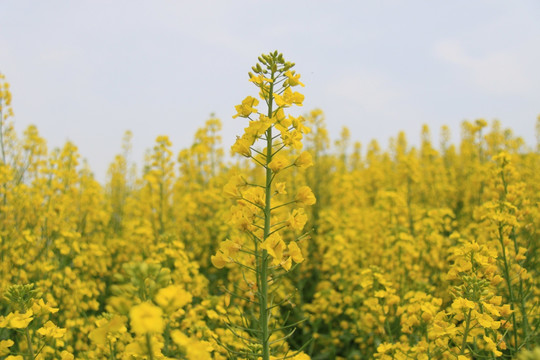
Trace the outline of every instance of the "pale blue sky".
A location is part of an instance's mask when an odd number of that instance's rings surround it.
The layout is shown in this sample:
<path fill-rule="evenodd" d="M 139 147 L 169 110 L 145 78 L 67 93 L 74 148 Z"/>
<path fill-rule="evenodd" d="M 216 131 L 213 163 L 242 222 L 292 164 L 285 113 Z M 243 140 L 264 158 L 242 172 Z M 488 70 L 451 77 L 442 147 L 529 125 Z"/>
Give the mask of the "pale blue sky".
<path fill-rule="evenodd" d="M 0 0 L 0 70 L 12 84 L 16 126 L 21 131 L 29 124 L 36 124 L 51 148 L 71 139 L 88 160 L 98 179 L 103 180 L 108 165 L 120 148 L 123 132 L 128 129 L 134 132 L 134 159 L 142 164 L 144 150 L 151 147 L 157 135 L 167 134 L 173 143 L 175 151 L 190 145 L 195 131 L 214 112 L 224 123 L 224 146 L 229 147 L 245 125 L 244 119 L 231 119 L 235 107 L 244 97 L 257 93 L 246 76 L 259 54 L 277 49 L 297 65 L 296 69 L 302 76 L 306 98 L 302 112 L 318 107 L 325 111 L 331 135 L 336 138 L 344 124 L 351 129 L 353 139 L 365 144 L 375 137 L 385 146 L 389 137 L 404 129 L 412 142 L 417 141 L 422 123 L 429 123 L 436 143 L 441 125 L 448 124 L 457 140 L 463 119 L 499 119 L 533 146 L 535 121 L 540 112 L 540 1 L 416 1 L 289 1 L 133 1 L 48 1 Z"/>

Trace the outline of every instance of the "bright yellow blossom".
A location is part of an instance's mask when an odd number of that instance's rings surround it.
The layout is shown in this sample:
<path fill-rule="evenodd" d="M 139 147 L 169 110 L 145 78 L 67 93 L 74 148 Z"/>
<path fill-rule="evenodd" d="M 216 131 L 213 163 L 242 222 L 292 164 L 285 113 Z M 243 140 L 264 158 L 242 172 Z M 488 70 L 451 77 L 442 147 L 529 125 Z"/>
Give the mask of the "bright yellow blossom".
<path fill-rule="evenodd" d="M 211 261 L 214 266 L 219 269 L 223 268 L 224 266 L 230 262 L 230 258 L 223 253 L 223 251 L 218 251 L 216 254 L 211 256 Z"/>
<path fill-rule="evenodd" d="M 120 315 L 115 315 L 109 320 L 104 318 L 96 321 L 97 328 L 89 332 L 89 337 L 92 342 L 99 346 L 108 346 L 108 342 L 111 337 L 113 339 L 121 334 L 127 332 L 127 329 L 125 325 L 125 320 Z"/>
<path fill-rule="evenodd" d="M 299 81 L 300 75 L 301 74 L 295 74 L 294 72 L 290 71 L 286 71 L 285 74 L 286 77 L 287 75 L 288 80 L 287 80 L 289 85 L 291 86 L 295 86 L 300 85 L 304 88 L 304 84 L 303 83 Z"/>
<path fill-rule="evenodd" d="M 25 314 L 20 314 L 18 311 L 10 313 L 5 317 L 0 317 L 0 328 L 23 329 L 27 327 L 30 322 L 34 319 L 33 315 L 33 311 L 31 309 L 24 313 Z"/>
<path fill-rule="evenodd" d="M 291 229 L 296 230 L 302 230 L 304 227 L 308 219 L 303 208 L 297 208 L 299 209 L 295 209 L 291 212 L 287 221 L 287 224 Z"/>
<path fill-rule="evenodd" d="M 289 165 L 289 161 L 288 161 L 287 157 L 281 154 L 276 154 L 272 159 L 268 166 L 272 171 L 276 173 L 280 171 Z"/>
<path fill-rule="evenodd" d="M 186 354 L 186 358 L 189 360 L 211 360 L 212 358 L 211 352 L 213 351 L 212 346 L 208 342 L 195 339 L 189 337 L 182 332 L 177 330 L 176 330 L 171 333 L 171 337 L 174 343 L 175 343 L 183 348 Z"/>
<path fill-rule="evenodd" d="M 250 96 L 249 96 L 244 99 L 240 105 L 235 106 L 236 110 L 237 110 L 237 114 L 232 117 L 235 118 L 240 116 L 241 117 L 247 117 L 252 113 L 258 112 L 256 111 L 258 110 L 254 107 L 259 104 L 259 100 Z"/>
<path fill-rule="evenodd" d="M 292 260 L 296 263 L 300 263 L 304 261 L 304 256 L 303 258 L 302 253 L 296 242 L 292 241 L 288 246 L 289 254 Z"/>
<path fill-rule="evenodd" d="M 298 203 L 302 205 L 312 205 L 316 203 L 316 199 L 311 189 L 307 186 L 301 186 L 298 191 L 295 199 L 297 203 Z"/>
<path fill-rule="evenodd" d="M 10 347 L 15 343 L 13 341 L 8 339 L 9 340 L 1 340 L 0 343 L 0 356 L 4 356 L 8 354 L 9 354 L 10 351 L 9 348 Z"/>
<path fill-rule="evenodd" d="M 140 304 L 135 306 L 130 310 L 130 314 L 131 326 L 133 330 L 136 334 L 142 335 L 150 333 L 161 333 L 164 327 L 164 322 L 162 317 L 163 311 L 158 307 L 148 302 L 144 302 Z"/>
<path fill-rule="evenodd" d="M 65 334 L 67 329 L 63 329 L 56 326 L 53 322 L 49 321 L 47 321 L 41 328 L 37 330 L 37 333 L 42 336 L 50 338 L 62 338 Z"/>
<path fill-rule="evenodd" d="M 172 312 L 177 310 L 183 307 L 188 304 L 192 302 L 192 295 L 188 292 L 187 292 L 183 286 L 175 285 L 170 285 L 170 286 L 160 289 L 157 294 L 155 299 L 156 303 L 168 312 Z"/>
<path fill-rule="evenodd" d="M 250 157 L 251 155 L 250 142 L 244 138 L 242 137 L 243 138 L 238 137 L 236 141 L 231 148 L 232 151 L 246 157 Z"/>
<path fill-rule="evenodd" d="M 287 107 L 292 105 L 293 104 L 297 104 L 295 105 L 301 106 L 305 96 L 297 92 L 293 92 L 290 87 L 287 87 L 282 95 L 275 95 L 275 101 L 278 106 L 283 107 Z"/>
<path fill-rule="evenodd" d="M 274 233 L 269 236 L 265 240 L 261 245 L 261 248 L 267 250 L 268 254 L 274 258 L 276 263 L 280 263 L 283 258 L 283 253 L 286 247 L 286 246 L 279 233 Z"/>
<path fill-rule="evenodd" d="M 71 353 L 65 350 L 63 350 L 60 354 L 61 357 L 60 360 L 74 360 L 74 355 Z"/>
<path fill-rule="evenodd" d="M 299 157 L 295 160 L 294 165 L 301 169 L 304 169 L 313 166 L 312 156 L 310 152 L 305 151 L 301 153 Z"/>
<path fill-rule="evenodd" d="M 286 183 L 284 182 L 277 182 L 276 185 L 276 193 L 280 195 L 284 195 L 287 194 L 286 189 Z"/>

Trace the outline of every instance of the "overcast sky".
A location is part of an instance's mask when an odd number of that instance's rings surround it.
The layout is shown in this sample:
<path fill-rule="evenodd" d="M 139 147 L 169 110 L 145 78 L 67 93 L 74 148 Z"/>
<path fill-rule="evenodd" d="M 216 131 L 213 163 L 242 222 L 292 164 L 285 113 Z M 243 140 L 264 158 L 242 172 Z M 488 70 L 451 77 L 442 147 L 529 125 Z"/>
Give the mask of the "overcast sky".
<path fill-rule="evenodd" d="M 235 105 L 248 95 L 257 94 L 247 75 L 259 55 L 277 49 L 289 60 L 294 62 L 306 85 L 303 112 L 320 107 L 325 113 L 331 135 L 335 138 L 344 124 L 351 129 L 352 138 L 365 144 L 375 137 L 385 146 L 389 137 L 404 129 L 412 142 L 417 141 L 423 123 L 429 124 L 437 144 L 440 125 L 449 125 L 457 141 L 463 119 L 498 119 L 531 145 L 535 145 L 534 127 L 540 108 L 540 1 L 436 1 L 430 0 L 374 1 L 200 1 L 159 0 L 147 1 L 48 1 L 0 0 L 0 70 L 12 85 L 16 127 L 21 132 L 28 124 L 36 124 L 51 148 L 60 146 L 68 139 L 74 142 L 99 179 L 103 181 L 109 163 L 120 150 L 122 135 L 128 129 L 133 131 L 134 158 L 141 164 L 145 148 L 151 148 L 157 135 L 168 134 L 176 151 L 190 145 L 195 132 L 213 112 L 224 122 L 224 146 L 229 147 L 245 125 L 245 119 L 232 119 Z"/>

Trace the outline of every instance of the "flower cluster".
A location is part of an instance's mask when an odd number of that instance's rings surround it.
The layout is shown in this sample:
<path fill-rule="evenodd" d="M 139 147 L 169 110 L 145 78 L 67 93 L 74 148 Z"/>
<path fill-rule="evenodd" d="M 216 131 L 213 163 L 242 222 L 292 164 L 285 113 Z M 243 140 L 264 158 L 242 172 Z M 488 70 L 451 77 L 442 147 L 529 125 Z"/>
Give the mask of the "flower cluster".
<path fill-rule="evenodd" d="M 220 269 L 229 264 L 236 264 L 240 266 L 245 288 L 243 292 L 231 291 L 234 295 L 242 299 L 248 299 L 258 310 L 256 325 L 246 329 L 245 325 L 228 325 L 236 330 L 246 330 L 254 335 L 252 340 L 241 337 L 249 344 L 260 346 L 260 350 L 250 351 L 236 350 L 224 345 L 230 353 L 267 360 L 283 353 L 283 343 L 295 330 L 273 342 L 273 337 L 290 327 L 271 320 L 274 307 L 284 305 L 290 299 L 273 294 L 278 290 L 276 280 L 305 260 L 299 243 L 305 236 L 296 234 L 302 231 L 308 219 L 303 207 L 315 204 L 316 200 L 311 188 L 305 185 L 298 187 L 291 200 L 287 182 L 281 181 L 285 170 L 293 168 L 303 170 L 313 165 L 311 154 L 306 151 L 296 154 L 303 146 L 302 139 L 310 130 L 304 123 L 304 118 L 286 115 L 285 110 L 293 105 L 301 106 L 304 96 L 291 88 L 302 84 L 299 80 L 300 76 L 291 68 L 295 65 L 285 61 L 282 55 L 275 52 L 260 57 L 257 65 L 252 68 L 254 73 L 249 74 L 250 80 L 259 90 L 259 99 L 249 96 L 236 106 L 237 113 L 234 117 L 248 118 L 249 124 L 232 147 L 232 151 L 251 159 L 260 172 L 251 176 L 241 173 L 232 177 L 224 188 L 224 193 L 235 201 L 230 214 L 230 222 L 236 230 L 231 237 L 220 244 L 217 253 L 211 257 L 213 265 Z M 258 110 L 259 100 L 263 101 L 266 106 L 263 112 Z"/>

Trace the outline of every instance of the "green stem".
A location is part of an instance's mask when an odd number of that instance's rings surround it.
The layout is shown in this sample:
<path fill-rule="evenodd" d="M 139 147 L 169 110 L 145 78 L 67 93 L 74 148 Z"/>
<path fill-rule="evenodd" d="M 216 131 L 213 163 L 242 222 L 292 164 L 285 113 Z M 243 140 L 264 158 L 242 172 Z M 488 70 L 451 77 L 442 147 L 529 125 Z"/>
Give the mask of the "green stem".
<path fill-rule="evenodd" d="M 270 312 L 268 308 L 268 266 L 269 260 L 267 250 L 263 248 L 260 266 L 260 316 L 259 318 L 261 330 L 262 360 L 269 360 L 270 356 L 270 345 L 269 340 L 270 334 L 268 325 L 268 321 L 270 316 Z M 266 132 L 266 137 L 267 141 L 265 195 L 264 222 L 264 235 L 263 239 L 266 240 L 270 234 L 271 222 L 271 199 L 272 195 L 271 191 L 272 171 L 268 165 L 272 159 L 272 126 Z M 271 118 L 273 110 L 273 84 L 271 84 L 269 89 L 268 100 L 268 117 Z M 274 72 L 272 72 L 272 81 L 274 78 Z"/>
<path fill-rule="evenodd" d="M 514 349 L 518 349 L 518 337 L 516 325 L 515 308 L 515 301 L 511 282 L 510 271 L 504 243 L 504 237 L 502 229 L 502 225 L 500 222 L 498 228 L 499 240 L 501 245 L 503 262 L 504 267 L 503 270 L 503 275 L 505 279 L 507 285 L 509 297 L 510 305 L 512 312 L 512 327 L 514 338 Z"/>
<path fill-rule="evenodd" d="M 114 360 L 116 359 L 115 356 L 114 351 L 111 340 L 109 338 L 109 346 L 110 356 L 110 360 Z"/>
<path fill-rule="evenodd" d="M 527 313 L 525 307 L 525 299 L 523 291 L 523 282 L 522 278 L 520 274 L 518 274 L 519 278 L 519 287 L 520 309 L 522 316 L 522 320 L 523 338 L 527 340 L 528 334 L 528 318 Z M 499 236 L 503 250 L 503 253 L 505 261 L 505 269 L 507 278 L 507 282 L 509 290 L 510 298 L 512 302 L 512 311 L 514 307 L 513 303 L 517 301 L 513 297 L 508 271 L 508 267 L 506 263 L 506 257 L 505 253 L 504 244 L 501 232 L 501 225 L 499 225 Z M 501 174 L 501 180 L 503 184 L 504 190 L 502 197 L 502 201 L 506 201 L 508 193 L 508 185 L 504 173 L 504 165 L 503 163 Z M 513 226 L 511 231 L 510 236 L 513 242 L 515 254 L 518 254 L 519 248 L 517 241 L 517 237 Z M 513 323 L 514 336 L 516 343 L 515 345 L 517 349 L 517 333 L 515 317 L 514 312 L 512 315 Z"/>
<path fill-rule="evenodd" d="M 467 339 L 469 331 L 470 325 L 471 315 L 472 309 L 469 309 L 469 311 L 467 315 L 466 326 L 465 324 L 465 329 L 461 346 L 460 355 L 464 355 L 467 343 Z"/>
<path fill-rule="evenodd" d="M 29 329 L 27 328 L 26 327 L 25 332 L 27 343 L 29 354 L 29 358 L 30 360 L 34 360 L 35 356 L 34 354 L 32 342 L 30 335 Z"/>
<path fill-rule="evenodd" d="M 425 338 L 425 340 L 428 345 L 427 352 L 428 360 L 431 360 L 432 358 L 432 356 L 430 350 L 430 342 L 428 334 L 427 325 L 424 330 Z"/>
<path fill-rule="evenodd" d="M 524 289 L 522 276 L 519 273 L 519 284 L 518 291 L 519 295 L 520 303 L 519 303 L 522 316 L 522 320 L 523 338 L 528 340 L 529 332 L 528 315 L 526 310 Z M 512 227 L 511 235 L 512 241 L 513 239 L 515 252 L 518 255 L 519 249 L 517 242 L 517 237 L 515 233 L 515 229 Z M 527 348 L 530 348 L 529 343 L 526 343 Z"/>
<path fill-rule="evenodd" d="M 148 350 L 149 356 L 149 360 L 154 360 L 152 347 L 151 342 L 150 334 L 148 332 L 146 335 L 146 339 Z"/>

